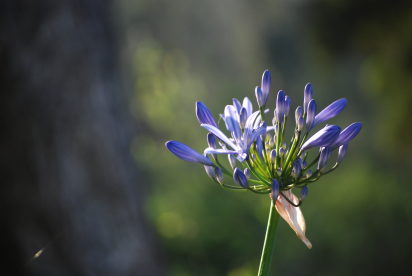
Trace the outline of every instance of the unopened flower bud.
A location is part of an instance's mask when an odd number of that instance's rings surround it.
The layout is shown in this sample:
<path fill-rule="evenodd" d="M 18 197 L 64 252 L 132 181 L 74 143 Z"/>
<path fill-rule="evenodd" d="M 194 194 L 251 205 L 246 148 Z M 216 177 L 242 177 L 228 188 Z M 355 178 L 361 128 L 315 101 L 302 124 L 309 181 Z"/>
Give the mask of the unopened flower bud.
<path fill-rule="evenodd" d="M 266 122 L 262 122 L 260 125 L 260 128 L 264 128 L 264 130 L 261 136 L 260 136 L 262 140 L 262 141 L 264 144 L 266 139 L 267 133 L 267 126 Z"/>
<path fill-rule="evenodd" d="M 228 154 L 228 157 L 229 163 L 233 170 L 235 168 L 237 164 L 236 163 L 236 159 L 234 155 L 230 154 Z"/>
<path fill-rule="evenodd" d="M 312 93 L 313 95 L 312 87 L 311 83 L 307 83 L 304 89 L 304 111 L 305 113 L 307 109 L 307 105 L 312 99 Z"/>
<path fill-rule="evenodd" d="M 302 161 L 302 165 L 301 163 L 302 167 L 302 169 L 306 168 L 307 166 L 307 162 L 306 161 Z"/>
<path fill-rule="evenodd" d="M 285 116 L 288 117 L 290 109 L 291 103 L 291 98 L 289 96 L 285 96 L 284 109 Z"/>
<path fill-rule="evenodd" d="M 301 166 L 299 160 L 295 160 L 293 163 L 292 169 L 291 173 L 293 177 L 297 179 L 298 178 L 299 178 L 301 171 Z"/>
<path fill-rule="evenodd" d="M 269 70 L 266 70 L 263 72 L 261 84 L 262 90 L 263 100 L 263 104 L 259 106 L 264 106 L 266 103 L 268 96 L 269 96 L 270 88 L 271 77 L 270 72 Z"/>
<path fill-rule="evenodd" d="M 234 181 L 242 187 L 244 188 L 248 188 L 249 187 L 247 178 L 243 172 L 240 169 L 236 168 L 234 170 L 233 177 Z"/>
<path fill-rule="evenodd" d="M 224 179 L 223 176 L 222 169 L 220 167 L 216 167 L 215 169 L 216 179 L 220 184 L 223 184 Z"/>
<path fill-rule="evenodd" d="M 223 184 L 223 176 L 222 171 L 220 167 L 207 166 L 205 165 L 204 167 L 206 172 L 209 177 L 218 182 L 221 184 Z"/>
<path fill-rule="evenodd" d="M 300 117 L 297 122 L 297 129 L 298 131 L 302 131 L 305 126 L 305 121 L 303 117 Z"/>
<path fill-rule="evenodd" d="M 276 158 L 276 151 L 274 148 L 270 153 L 270 158 L 273 163 L 275 162 Z"/>
<path fill-rule="evenodd" d="M 307 111 L 306 121 L 306 125 L 307 131 L 310 131 L 312 129 L 314 120 L 316 115 L 316 104 L 315 100 L 311 100 L 308 104 Z"/>
<path fill-rule="evenodd" d="M 295 111 L 295 118 L 296 122 L 297 122 L 299 118 L 303 117 L 303 108 L 300 106 L 298 106 Z"/>
<path fill-rule="evenodd" d="M 319 170 L 323 170 L 326 165 L 331 153 L 331 151 L 329 147 L 322 147 L 320 151 L 320 155 L 317 168 Z"/>
<path fill-rule="evenodd" d="M 311 177 L 313 173 L 312 170 L 309 169 L 306 173 L 306 178 L 310 178 Z"/>
<path fill-rule="evenodd" d="M 315 147 L 324 147 L 328 146 L 334 142 L 337 138 L 338 137 L 340 132 L 340 128 L 339 126 L 331 125 L 327 125 L 316 133 L 305 142 L 301 148 L 302 152 L 308 149 Z"/>
<path fill-rule="evenodd" d="M 278 180 L 274 179 L 272 183 L 272 188 L 271 197 L 274 202 L 276 202 L 277 199 L 279 195 L 280 191 L 280 186 Z"/>
<path fill-rule="evenodd" d="M 317 114 L 316 116 L 312 127 L 313 127 L 334 117 L 340 113 L 345 107 L 347 103 L 347 99 L 342 98 L 332 103 Z"/>
<path fill-rule="evenodd" d="M 341 145 L 339 148 L 337 162 L 340 163 L 342 162 L 346 154 L 348 148 L 348 144 L 343 144 L 345 145 Z"/>
<path fill-rule="evenodd" d="M 201 163 L 205 165 L 214 166 L 213 162 L 207 157 L 199 153 L 193 149 L 186 145 L 180 142 L 176 141 L 167 141 L 165 144 L 169 151 L 170 151 L 179 158 L 185 161 L 192 162 Z"/>
<path fill-rule="evenodd" d="M 210 178 L 214 179 L 216 174 L 215 173 L 215 168 L 212 166 L 210 166 L 204 165 L 204 168 L 207 174 Z"/>
<path fill-rule="evenodd" d="M 308 187 L 306 186 L 304 186 L 301 191 L 300 195 L 300 199 L 303 200 L 307 197 L 308 193 Z"/>
<path fill-rule="evenodd" d="M 256 140 L 256 150 L 258 155 L 262 160 L 263 158 L 263 154 L 262 156 L 263 148 L 263 143 L 261 137 L 259 136 Z"/>
<path fill-rule="evenodd" d="M 283 121 L 285 113 L 285 92 L 282 90 L 280 90 L 277 95 L 276 106 L 276 114 L 277 120 L 281 125 L 283 122 Z"/>
<path fill-rule="evenodd" d="M 263 93 L 260 87 L 256 86 L 255 90 L 255 94 L 257 102 L 259 106 L 259 107 L 263 107 L 265 104 L 266 103 L 265 100 Z"/>
<path fill-rule="evenodd" d="M 347 144 L 353 139 L 357 136 L 360 131 L 362 127 L 362 124 L 359 122 L 355 122 L 357 123 L 353 123 L 340 132 L 339 136 L 338 137 L 331 147 L 334 148 L 340 146 L 344 144 Z"/>
<path fill-rule="evenodd" d="M 207 136 L 207 141 L 210 148 L 216 149 L 217 147 L 217 143 L 216 136 L 214 134 L 210 133 L 208 133 Z"/>
<path fill-rule="evenodd" d="M 244 129 L 246 122 L 246 121 L 248 117 L 246 108 L 242 107 L 240 113 L 240 118 L 239 116 L 240 122 L 240 126 L 243 130 Z"/>
<path fill-rule="evenodd" d="M 240 112 L 240 111 L 242 107 L 241 103 L 240 102 L 237 98 L 232 98 L 233 105 L 236 109 L 239 114 Z"/>
<path fill-rule="evenodd" d="M 217 127 L 217 125 L 210 111 L 205 104 L 199 101 L 200 102 L 196 102 L 196 115 L 198 120 L 200 124 L 208 124 Z"/>

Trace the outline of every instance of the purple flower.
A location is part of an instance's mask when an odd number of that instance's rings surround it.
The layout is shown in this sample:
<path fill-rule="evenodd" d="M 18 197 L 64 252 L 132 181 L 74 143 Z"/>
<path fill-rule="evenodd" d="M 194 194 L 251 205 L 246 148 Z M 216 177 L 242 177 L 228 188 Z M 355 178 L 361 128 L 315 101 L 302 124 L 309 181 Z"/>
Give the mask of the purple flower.
<path fill-rule="evenodd" d="M 333 125 L 329 125 L 320 130 L 311 137 L 303 144 L 301 148 L 301 152 L 302 152 L 311 148 L 316 147 L 325 147 L 331 144 L 336 140 L 339 135 L 340 131 L 340 127 Z"/>
<path fill-rule="evenodd" d="M 215 177 L 217 181 L 221 184 L 223 184 L 223 179 L 224 181 L 223 176 L 222 169 L 219 167 L 215 167 L 215 175 L 216 173 Z"/>
<path fill-rule="evenodd" d="M 242 187 L 244 188 L 248 188 L 249 186 L 247 178 L 245 174 L 240 169 L 236 168 L 234 170 L 233 177 L 234 181 Z"/>
<path fill-rule="evenodd" d="M 283 118 L 285 114 L 285 93 L 283 90 L 279 90 L 281 91 L 278 91 L 276 102 L 276 108 L 275 112 L 277 117 L 277 119 L 280 124 L 283 122 Z"/>
<path fill-rule="evenodd" d="M 280 186 L 278 180 L 276 179 L 274 179 L 272 183 L 272 188 L 271 197 L 274 202 L 276 201 L 279 195 L 280 190 Z"/>
<path fill-rule="evenodd" d="M 214 126 L 217 127 L 217 125 L 210 111 L 207 107 L 206 105 L 199 101 L 197 102 L 196 103 L 196 115 L 198 120 L 200 124 L 209 124 Z"/>
<path fill-rule="evenodd" d="M 208 157 L 204 156 L 183 143 L 176 141 L 167 141 L 165 144 L 168 149 L 175 155 L 179 158 L 185 161 L 192 162 L 201 163 L 205 165 L 214 166 L 214 165 Z"/>
<path fill-rule="evenodd" d="M 292 171 L 291 173 L 294 178 L 298 178 L 300 176 L 302 167 L 301 164 L 301 159 L 298 159 L 293 162 Z"/>
<path fill-rule="evenodd" d="M 204 165 L 204 170 L 205 168 L 206 173 L 210 178 L 215 179 L 216 175 L 215 171 L 215 167 L 211 166 Z"/>
<path fill-rule="evenodd" d="M 301 191 L 300 196 L 301 200 L 303 200 L 307 197 L 308 193 L 308 187 L 306 186 L 304 186 Z"/>
<path fill-rule="evenodd" d="M 300 131 L 302 130 L 305 123 L 305 121 L 303 119 L 303 108 L 300 106 L 298 106 L 295 111 L 295 118 L 296 128 L 299 132 Z"/>
<path fill-rule="evenodd" d="M 315 100 L 312 99 L 308 104 L 307 107 L 307 112 L 306 123 L 307 131 L 310 131 L 314 125 L 314 123 L 316 112 L 316 104 Z"/>
<path fill-rule="evenodd" d="M 207 140 L 209 147 L 215 149 L 217 148 L 217 144 L 216 137 L 213 133 L 208 133 L 207 136 Z"/>
<path fill-rule="evenodd" d="M 265 99 L 261 88 L 257 86 L 255 88 L 255 94 L 257 102 L 259 107 L 263 107 L 265 105 L 266 101 L 266 99 Z"/>
<path fill-rule="evenodd" d="M 228 160 L 231 167 L 233 170 L 237 165 L 236 159 L 233 155 L 229 154 L 228 154 Z"/>
<path fill-rule="evenodd" d="M 267 128 L 265 122 L 255 129 L 253 128 L 255 115 L 254 117 L 253 113 L 246 122 L 245 127 L 243 134 L 240 129 L 239 123 L 236 123 L 236 119 L 231 116 L 236 116 L 233 106 L 227 106 L 224 113 L 227 113 L 227 117 L 225 117 L 229 130 L 232 129 L 235 131 L 231 131 L 234 141 L 230 139 L 220 130 L 216 127 L 206 124 L 201 124 L 201 126 L 211 132 L 233 150 L 222 149 L 218 152 L 211 150 L 207 149 L 209 153 L 218 153 L 225 154 L 223 153 L 232 154 L 237 153 L 237 157 L 240 162 L 242 162 L 247 158 L 249 149 L 252 143 L 255 142 L 258 137 L 266 133 Z M 256 113 L 259 114 L 258 110 Z"/>
<path fill-rule="evenodd" d="M 295 111 L 295 117 L 296 125 L 297 123 L 300 117 L 301 118 L 303 115 L 303 108 L 300 106 L 298 106 Z"/>
<path fill-rule="evenodd" d="M 204 165 L 205 170 L 208 176 L 214 180 L 220 183 L 221 185 L 223 182 L 223 176 L 221 168 L 217 167 Z"/>
<path fill-rule="evenodd" d="M 247 117 L 251 116 L 253 112 L 253 107 L 252 103 L 248 97 L 243 98 L 242 107 L 246 109 L 246 111 Z"/>
<path fill-rule="evenodd" d="M 347 144 L 353 139 L 357 136 L 361 129 L 362 128 L 362 124 L 359 122 L 355 122 L 350 125 L 343 130 L 342 130 L 337 139 L 333 144 L 332 147 L 337 147 L 344 144 Z"/>
<path fill-rule="evenodd" d="M 239 140 L 242 134 L 239 121 L 240 121 L 239 114 L 234 106 L 230 105 L 225 106 L 224 117 L 226 125 L 226 128 L 232 133 L 234 138 L 237 140 Z"/>
<path fill-rule="evenodd" d="M 263 104 L 259 106 L 263 106 L 266 104 L 268 96 L 269 96 L 271 79 L 270 71 L 266 69 L 263 73 L 262 77 L 261 86 L 262 96 L 263 101 L 262 102 Z"/>
<path fill-rule="evenodd" d="M 346 107 L 347 101 L 344 97 L 332 103 L 321 111 L 320 111 L 318 115 L 316 115 L 314 122 L 313 127 L 332 118 L 336 116 Z"/>
<path fill-rule="evenodd" d="M 304 112 L 306 112 L 308 103 L 312 100 L 312 95 L 313 93 L 312 89 L 312 85 L 311 83 L 307 83 L 304 89 L 304 105 L 303 103 Z"/>
<path fill-rule="evenodd" d="M 261 136 L 257 137 L 256 142 L 256 150 L 259 157 L 263 160 L 263 153 L 262 155 L 263 149 L 263 143 L 261 137 L 259 137 Z"/>
<path fill-rule="evenodd" d="M 240 117 L 240 127 L 243 129 L 245 126 L 248 116 L 246 108 L 242 107 L 241 109 L 239 119 Z"/>
<path fill-rule="evenodd" d="M 339 147 L 337 162 L 340 163 L 342 162 L 346 154 L 348 148 L 348 144 L 344 144 Z"/>
<path fill-rule="evenodd" d="M 291 103 L 291 98 L 289 96 L 285 96 L 284 107 L 285 116 L 287 117 L 289 114 Z"/>
<path fill-rule="evenodd" d="M 318 167 L 317 168 L 318 170 L 322 170 L 326 165 L 329 158 L 331 154 L 331 150 L 330 147 L 322 147 L 320 151 L 320 155 L 318 163 Z"/>
<path fill-rule="evenodd" d="M 240 113 L 240 108 L 241 110 L 242 106 L 240 102 L 237 98 L 232 98 L 233 105 L 236 109 L 237 112 Z"/>
<path fill-rule="evenodd" d="M 166 146 L 174 155 L 183 160 L 203 164 L 207 175 L 226 188 L 233 189 L 247 189 L 257 193 L 269 194 L 278 213 L 286 221 L 308 248 L 312 246 L 310 242 L 305 236 L 306 226 L 304 218 L 299 206 L 308 193 L 308 189 L 306 185 L 317 180 L 332 170 L 325 170 L 332 151 L 339 147 L 337 162 L 333 169 L 344 159 L 348 147 L 348 143 L 358 135 L 362 127 L 361 123 L 353 123 L 341 131 L 340 127 L 335 125 L 327 125 L 306 140 L 309 131 L 318 125 L 338 115 L 345 107 L 348 102 L 344 98 L 337 100 L 329 105 L 317 114 L 317 106 L 313 96 L 313 89 L 311 84 L 307 83 L 304 89 L 303 106 L 296 109 L 295 118 L 296 126 L 293 133 L 285 129 L 285 122 L 291 108 L 291 98 L 281 89 L 277 94 L 273 118 L 265 118 L 270 109 L 264 109 L 269 96 L 271 78 L 270 71 L 264 70 L 261 84 L 255 88 L 255 95 L 260 110 L 253 112 L 252 102 L 246 96 L 242 101 L 233 97 L 232 102 L 224 108 L 224 113 L 219 115 L 226 126 L 227 131 L 218 129 L 218 125 L 209 109 L 201 102 L 196 102 L 196 116 L 202 127 L 208 131 L 207 140 L 208 147 L 201 154 L 186 145 L 176 141 L 166 141 Z M 241 187 L 229 185 L 223 185 L 223 171 L 227 173 L 233 169 L 233 181 Z M 219 161 L 217 154 L 227 154 L 230 166 L 222 165 Z M 319 148 L 320 152 L 319 156 L 315 157 L 305 151 L 312 148 Z M 301 189 L 299 198 L 292 190 L 296 188 Z M 289 134 L 293 135 L 291 142 L 287 143 Z"/>

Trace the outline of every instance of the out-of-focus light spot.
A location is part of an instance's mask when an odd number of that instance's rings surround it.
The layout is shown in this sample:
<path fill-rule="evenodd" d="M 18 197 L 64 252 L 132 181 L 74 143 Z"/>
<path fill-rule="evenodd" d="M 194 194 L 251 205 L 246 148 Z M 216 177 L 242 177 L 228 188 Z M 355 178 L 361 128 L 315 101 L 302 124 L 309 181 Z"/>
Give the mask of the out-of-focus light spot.
<path fill-rule="evenodd" d="M 35 259 L 39 258 L 42 254 L 44 252 L 44 248 L 41 249 L 34 254 L 33 257 Z"/>

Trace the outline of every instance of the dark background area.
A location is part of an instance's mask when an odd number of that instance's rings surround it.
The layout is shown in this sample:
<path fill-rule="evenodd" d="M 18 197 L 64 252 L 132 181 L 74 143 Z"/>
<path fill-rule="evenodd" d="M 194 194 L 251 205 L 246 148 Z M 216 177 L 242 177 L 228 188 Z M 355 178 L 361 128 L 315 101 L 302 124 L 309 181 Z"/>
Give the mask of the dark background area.
<path fill-rule="evenodd" d="M 318 107 L 322 108 L 337 98 L 347 97 L 349 106 L 331 122 L 345 126 L 354 121 L 363 122 L 362 132 L 351 144 L 345 161 L 337 171 L 324 177 L 313 186 L 302 208 L 313 248 L 309 251 L 282 220 L 278 227 L 274 266 L 278 275 L 402 275 L 409 274 L 409 259 L 412 254 L 412 239 L 409 232 L 412 225 L 412 188 L 410 183 L 412 127 L 412 5 L 410 1 L 279 0 L 275 1 L 218 0 L 202 1 L 176 0 L 68 1 L 5 1 L 0 2 L 0 90 L 3 96 L 1 103 L 1 213 L 2 268 L 6 275 L 209 275 L 247 276 L 256 274 L 267 218 L 268 198 L 250 193 L 229 192 L 220 188 L 207 177 L 201 166 L 180 161 L 170 154 L 162 144 L 169 139 L 179 140 L 200 151 L 206 146 L 205 133 L 198 125 L 194 111 L 194 101 L 200 100 L 207 104 L 216 117 L 233 98 L 254 97 L 253 88 L 259 84 L 261 74 L 266 67 L 272 71 L 272 94 L 268 102 L 274 106 L 274 92 L 282 88 L 291 96 L 293 109 L 302 102 L 304 84 L 312 82 Z"/>

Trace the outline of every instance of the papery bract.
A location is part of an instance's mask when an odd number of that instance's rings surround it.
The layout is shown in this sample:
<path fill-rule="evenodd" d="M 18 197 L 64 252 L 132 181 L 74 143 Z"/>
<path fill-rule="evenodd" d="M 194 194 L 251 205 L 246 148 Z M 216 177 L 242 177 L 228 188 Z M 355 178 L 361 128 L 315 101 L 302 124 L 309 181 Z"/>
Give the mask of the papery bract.
<path fill-rule="evenodd" d="M 312 245 L 305 235 L 306 230 L 306 226 L 304 218 L 302 213 L 299 207 L 296 207 L 291 204 L 282 196 L 278 196 L 275 205 L 276 209 L 280 215 L 289 225 L 295 232 L 296 234 L 303 242 L 309 249 L 312 248 Z M 285 197 L 286 197 L 295 204 L 299 204 L 299 199 L 289 190 L 283 192 Z"/>

